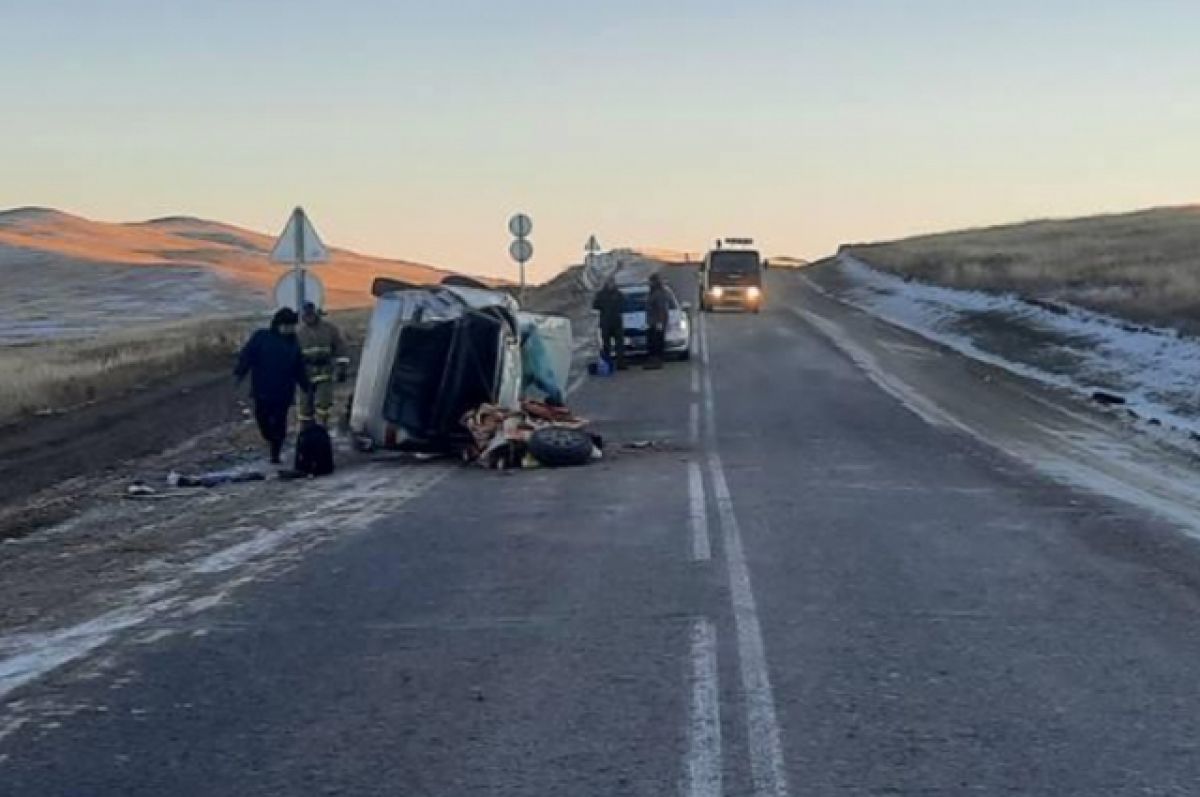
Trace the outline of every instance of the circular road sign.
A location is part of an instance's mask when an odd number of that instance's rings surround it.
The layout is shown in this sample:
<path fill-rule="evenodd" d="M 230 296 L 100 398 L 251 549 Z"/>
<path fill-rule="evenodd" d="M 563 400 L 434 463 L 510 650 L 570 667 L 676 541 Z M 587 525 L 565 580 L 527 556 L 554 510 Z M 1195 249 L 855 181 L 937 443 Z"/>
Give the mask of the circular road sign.
<path fill-rule="evenodd" d="M 299 313 L 301 303 L 298 296 L 297 283 L 294 272 L 289 272 L 281 277 L 277 282 L 273 292 L 276 304 L 276 309 L 289 308 Z M 321 309 L 325 307 L 325 291 L 319 278 L 310 272 L 306 271 L 304 277 L 304 301 L 311 302 Z"/>
<path fill-rule="evenodd" d="M 519 263 L 524 263 L 530 260 L 533 254 L 533 246 L 526 238 L 518 238 L 511 243 L 509 250 L 511 258 Z"/>
<path fill-rule="evenodd" d="M 518 238 L 524 238 L 530 235 L 532 228 L 532 222 L 529 216 L 523 213 L 517 213 L 509 221 L 509 229 L 512 235 Z"/>

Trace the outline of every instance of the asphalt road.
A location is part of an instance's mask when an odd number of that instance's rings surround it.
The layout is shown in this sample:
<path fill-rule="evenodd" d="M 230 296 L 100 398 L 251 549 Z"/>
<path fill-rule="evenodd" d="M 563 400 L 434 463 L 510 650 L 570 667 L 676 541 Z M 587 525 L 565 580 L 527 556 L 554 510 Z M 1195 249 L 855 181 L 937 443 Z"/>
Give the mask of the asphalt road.
<path fill-rule="evenodd" d="M 839 310 L 823 304 L 819 323 L 804 314 L 820 302 L 795 275 L 774 275 L 763 315 L 705 315 L 692 363 L 592 380 L 577 401 L 611 443 L 607 461 L 579 470 L 499 475 L 463 470 L 369 530 L 312 550 L 300 565 L 276 579 L 250 583 L 181 632 L 141 646 L 118 639 L 98 653 L 110 661 L 103 675 L 84 680 L 60 671 L 8 698 L 11 703 L 53 696 L 64 715 L 15 728 L 0 743 L 0 795 L 696 795 L 1180 795 L 1197 793 L 1200 774 L 1198 690 L 1200 565 L 1192 541 L 1147 512 L 1062 483 L 906 401 L 828 337 Z M 674 272 L 684 299 L 693 297 L 690 274 Z"/>

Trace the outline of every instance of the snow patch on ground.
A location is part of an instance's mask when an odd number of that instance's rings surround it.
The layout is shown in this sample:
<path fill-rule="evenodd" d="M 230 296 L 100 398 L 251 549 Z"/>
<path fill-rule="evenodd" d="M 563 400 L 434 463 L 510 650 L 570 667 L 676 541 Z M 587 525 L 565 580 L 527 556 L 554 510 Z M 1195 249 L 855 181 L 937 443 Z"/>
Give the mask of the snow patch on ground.
<path fill-rule="evenodd" d="M 309 550 L 329 539 L 362 530 L 426 492 L 451 472 L 446 467 L 428 465 L 419 468 L 381 469 L 375 473 L 347 472 L 309 484 L 302 500 L 306 506 L 295 508 L 293 519 L 278 526 L 237 526 L 217 535 L 241 540 L 179 561 L 161 560 L 148 564 L 143 571 L 154 579 L 115 598 L 115 608 L 78 623 L 57 629 L 0 636 L 0 699 L 60 668 L 88 656 L 130 632 L 152 625 L 156 626 L 139 640 L 143 645 L 191 628 L 183 621 L 221 605 L 239 586 L 265 577 L 301 559 Z"/>
<path fill-rule="evenodd" d="M 975 359 L 1048 384 L 1090 396 L 1098 390 L 1118 394 L 1137 415 L 1200 436 L 1200 416 L 1195 405 L 1200 384 L 1200 341 L 1182 336 L 1172 330 L 1136 326 L 1116 318 L 1070 306 L 1030 302 L 1017 296 L 958 290 L 908 280 L 878 270 L 854 258 L 842 254 L 837 267 L 849 284 L 833 292 L 817 284 L 822 293 L 834 293 L 836 298 Z"/>

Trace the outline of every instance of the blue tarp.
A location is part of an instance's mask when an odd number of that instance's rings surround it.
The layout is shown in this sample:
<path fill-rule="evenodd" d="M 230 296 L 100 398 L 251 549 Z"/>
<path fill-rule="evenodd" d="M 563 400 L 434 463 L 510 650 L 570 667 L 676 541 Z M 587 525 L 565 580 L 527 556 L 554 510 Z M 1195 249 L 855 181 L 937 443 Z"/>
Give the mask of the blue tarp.
<path fill-rule="evenodd" d="M 562 405 L 564 400 L 549 352 L 536 326 L 531 323 L 522 323 L 521 328 L 522 378 L 523 392 L 531 388 L 535 388 L 545 395 L 545 400 L 552 405 Z"/>

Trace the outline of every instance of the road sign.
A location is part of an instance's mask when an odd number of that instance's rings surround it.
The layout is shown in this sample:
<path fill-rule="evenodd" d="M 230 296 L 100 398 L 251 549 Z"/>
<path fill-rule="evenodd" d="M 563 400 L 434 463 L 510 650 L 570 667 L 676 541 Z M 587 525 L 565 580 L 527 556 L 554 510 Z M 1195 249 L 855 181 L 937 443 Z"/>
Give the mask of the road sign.
<path fill-rule="evenodd" d="M 274 295 L 277 309 L 286 308 L 299 312 L 304 302 L 311 302 L 320 309 L 325 307 L 325 291 L 319 278 L 310 272 L 304 271 L 302 277 L 298 277 L 295 272 L 284 274 L 277 282 L 274 291 Z M 304 286 L 301 294 L 301 285 Z"/>
<path fill-rule="evenodd" d="M 297 207 L 293 212 L 285 228 L 271 253 L 270 259 L 274 262 L 299 266 L 327 262 L 329 258 L 329 252 L 320 239 L 315 229 L 302 208 Z"/>
<path fill-rule="evenodd" d="M 517 238 L 510 244 L 509 253 L 513 260 L 523 265 L 533 257 L 533 246 L 531 242 L 524 238 Z"/>
<path fill-rule="evenodd" d="M 585 251 L 589 254 L 595 254 L 601 251 L 601 247 L 595 235 L 592 234 L 585 245 Z"/>
<path fill-rule="evenodd" d="M 516 213 L 509 221 L 509 229 L 512 235 L 518 238 L 524 238 L 529 236 L 532 231 L 532 222 L 529 216 L 523 213 Z"/>

